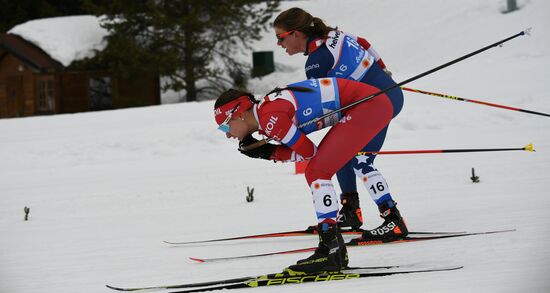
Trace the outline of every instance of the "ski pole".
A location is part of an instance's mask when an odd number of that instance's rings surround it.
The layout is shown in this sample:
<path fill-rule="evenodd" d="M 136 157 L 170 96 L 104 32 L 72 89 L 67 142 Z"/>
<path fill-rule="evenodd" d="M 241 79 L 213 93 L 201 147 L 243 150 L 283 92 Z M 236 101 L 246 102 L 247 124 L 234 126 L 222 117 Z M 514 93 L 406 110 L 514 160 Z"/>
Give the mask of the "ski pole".
<path fill-rule="evenodd" d="M 403 85 L 423 77 L 459 62 L 492 48 L 500 45 L 508 41 L 520 36 L 530 33 L 530 27 L 528 29 L 502 40 L 455 59 L 439 66 L 405 80 L 393 86 L 387 88 L 371 95 L 354 102 L 341 108 L 327 113 L 321 116 L 305 122 L 297 127 L 301 128 L 317 122 L 336 113 L 340 112 L 361 103 L 371 99 L 381 94 L 383 94 L 395 88 Z"/>
<path fill-rule="evenodd" d="M 521 148 L 500 148 L 478 149 L 444 149 L 422 150 L 413 150 L 391 151 L 367 152 L 358 152 L 358 155 L 373 154 L 382 155 L 405 154 L 419 154 L 442 153 L 455 153 L 478 152 L 486 152 L 509 151 L 522 151 L 535 152 L 533 144 L 529 144 Z"/>
<path fill-rule="evenodd" d="M 328 117 L 364 102 L 384 93 L 418 79 L 435 72 L 471 57 L 492 48 L 500 45 L 508 41 L 523 35 L 529 35 L 531 29 L 529 28 L 514 35 L 482 48 L 462 56 L 446 63 L 424 72 L 403 81 L 392 86 L 361 99 L 341 108 L 329 112 L 319 117 L 314 118 L 299 125 L 298 128 L 301 128 L 319 121 L 327 117 Z M 273 139 L 271 138 L 267 138 L 242 148 L 244 150 L 251 150 L 267 143 Z"/>
<path fill-rule="evenodd" d="M 491 103 L 470 99 L 463 98 L 455 96 L 427 91 L 405 87 L 401 87 L 402 90 L 418 93 L 434 96 L 455 100 L 474 103 L 494 107 L 510 110 L 533 114 L 550 117 L 550 114 L 528 110 L 507 106 Z"/>

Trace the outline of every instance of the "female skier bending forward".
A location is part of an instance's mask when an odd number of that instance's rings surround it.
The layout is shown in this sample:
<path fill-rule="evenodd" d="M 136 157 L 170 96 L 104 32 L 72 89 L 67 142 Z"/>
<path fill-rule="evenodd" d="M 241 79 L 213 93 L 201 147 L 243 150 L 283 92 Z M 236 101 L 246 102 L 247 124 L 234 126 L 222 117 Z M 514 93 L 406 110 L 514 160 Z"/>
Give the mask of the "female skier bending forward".
<path fill-rule="evenodd" d="M 285 269 L 288 274 L 339 271 L 348 266 L 348 258 L 343 239 L 337 227 L 337 219 L 339 208 L 338 197 L 332 183 L 331 178 L 340 168 L 354 157 L 383 129 L 387 127 L 392 118 L 394 109 L 388 95 L 380 94 L 373 98 L 301 128 L 297 126 L 331 111 L 339 109 L 370 95 L 379 92 L 378 88 L 357 81 L 335 78 L 308 79 L 268 93 L 260 102 L 255 101 L 252 94 L 232 89 L 222 93 L 215 103 L 215 118 L 220 130 L 226 133 L 227 138 L 238 138 L 241 152 L 250 157 L 285 162 L 294 162 L 307 159 L 311 161 L 305 171 L 306 180 L 311 190 L 318 223 L 319 244 L 314 254 Z M 242 148 L 258 141 L 251 136 L 255 131 L 281 144 L 265 144 L 250 151 Z M 317 147 L 306 135 L 315 131 L 332 126 Z M 388 206 L 387 215 L 393 217 L 398 225 L 397 229 L 407 229 L 396 208 Z"/>

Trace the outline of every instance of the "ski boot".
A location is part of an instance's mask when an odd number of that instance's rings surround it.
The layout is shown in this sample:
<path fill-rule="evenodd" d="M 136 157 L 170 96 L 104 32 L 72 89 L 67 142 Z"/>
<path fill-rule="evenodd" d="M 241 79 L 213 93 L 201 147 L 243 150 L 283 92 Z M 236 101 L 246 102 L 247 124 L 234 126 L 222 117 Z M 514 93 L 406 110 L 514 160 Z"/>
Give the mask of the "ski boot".
<path fill-rule="evenodd" d="M 296 265 L 292 265 L 285 269 L 284 272 L 289 275 L 301 275 L 310 273 L 331 272 L 338 272 L 347 267 L 348 263 L 348 256 L 344 241 L 340 233 L 336 224 L 331 225 L 324 223 L 318 225 L 319 244 L 313 255 L 305 259 L 299 260 Z"/>
<path fill-rule="evenodd" d="M 387 240 L 392 240 L 404 237 L 408 234 L 408 230 L 404 220 L 401 216 L 400 213 L 396 207 L 396 203 L 393 201 L 387 201 L 379 206 L 380 215 L 385 221 L 378 227 L 374 229 L 370 230 L 364 230 L 361 237 L 353 239 L 349 242 L 355 243 L 380 240 L 382 241 Z"/>
<path fill-rule="evenodd" d="M 362 214 L 359 201 L 359 197 L 357 192 L 350 192 L 341 194 L 341 201 L 342 207 L 339 212 L 338 223 L 338 227 L 350 227 L 356 231 L 360 229 L 363 223 Z"/>

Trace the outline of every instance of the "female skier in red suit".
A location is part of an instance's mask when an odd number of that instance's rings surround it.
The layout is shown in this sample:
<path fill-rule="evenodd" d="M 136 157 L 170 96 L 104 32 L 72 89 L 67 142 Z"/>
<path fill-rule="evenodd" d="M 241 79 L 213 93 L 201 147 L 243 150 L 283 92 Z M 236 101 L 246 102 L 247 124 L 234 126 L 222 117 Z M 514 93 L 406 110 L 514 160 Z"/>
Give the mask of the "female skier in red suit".
<path fill-rule="evenodd" d="M 250 93 L 231 89 L 223 93 L 215 102 L 215 118 L 220 130 L 224 131 L 228 138 L 238 138 L 241 147 L 258 141 L 250 135 L 256 131 L 280 144 L 266 144 L 251 150 L 239 150 L 249 157 L 285 162 L 292 161 L 311 160 L 304 174 L 313 196 L 314 205 L 318 221 L 319 245 L 314 254 L 306 259 L 301 260 L 286 269 L 287 273 L 292 274 L 327 271 L 339 271 L 348 265 L 347 251 L 337 225 L 339 202 L 331 178 L 341 167 L 349 161 L 383 129 L 387 127 L 393 116 L 393 106 L 388 96 L 382 94 L 340 112 L 336 111 L 331 115 L 312 124 L 301 126 L 306 122 L 346 106 L 354 102 L 378 92 L 377 88 L 357 81 L 334 78 L 309 79 L 280 89 L 276 89 L 257 102 Z M 305 135 L 329 126 L 333 126 L 317 146 Z M 396 211 L 394 207 L 388 209 L 388 213 Z M 404 225 L 398 228 L 407 229 Z"/>

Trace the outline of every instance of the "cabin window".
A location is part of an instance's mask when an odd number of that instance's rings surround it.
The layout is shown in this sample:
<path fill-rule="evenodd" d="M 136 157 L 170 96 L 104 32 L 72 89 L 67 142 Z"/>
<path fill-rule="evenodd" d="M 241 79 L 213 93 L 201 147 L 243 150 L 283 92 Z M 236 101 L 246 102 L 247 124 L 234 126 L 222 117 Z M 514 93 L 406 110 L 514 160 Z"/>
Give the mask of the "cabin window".
<path fill-rule="evenodd" d="M 90 101 L 90 108 L 92 111 L 97 110 L 104 110 L 113 108 L 112 96 L 111 91 L 111 77 L 95 77 L 89 79 Z"/>
<path fill-rule="evenodd" d="M 53 113 L 55 109 L 54 85 L 53 79 L 49 78 L 50 79 L 38 79 L 38 111 L 42 113 Z"/>

